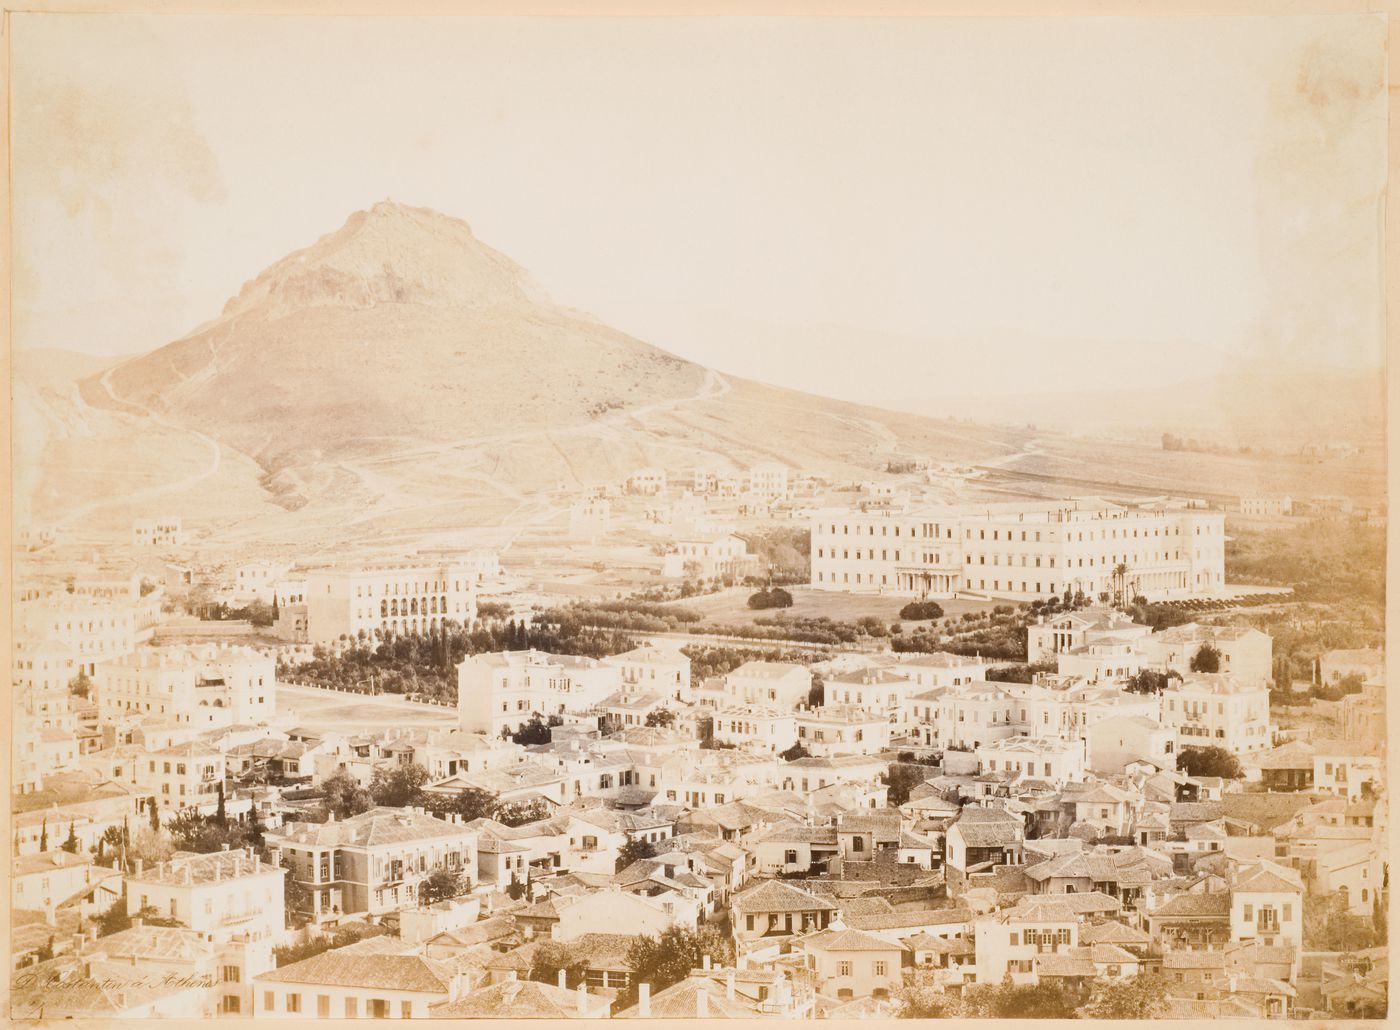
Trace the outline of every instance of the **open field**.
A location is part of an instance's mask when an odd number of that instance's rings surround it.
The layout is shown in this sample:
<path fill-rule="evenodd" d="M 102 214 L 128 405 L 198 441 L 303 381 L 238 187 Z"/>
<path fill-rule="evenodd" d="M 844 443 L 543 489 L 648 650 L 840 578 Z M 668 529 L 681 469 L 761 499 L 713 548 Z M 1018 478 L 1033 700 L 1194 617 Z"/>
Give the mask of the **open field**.
<path fill-rule="evenodd" d="M 690 598 L 675 602 L 677 606 L 693 609 L 702 613 L 707 621 L 731 624 L 752 623 L 756 618 L 771 617 L 779 613 L 791 616 L 812 618 L 825 617 L 838 621 L 852 621 L 862 616 L 873 615 L 887 622 L 900 621 L 899 610 L 913 598 L 895 595 L 882 595 L 824 591 L 795 587 L 784 587 L 793 595 L 794 603 L 791 608 L 753 611 L 747 607 L 747 599 L 755 591 L 751 587 L 736 588 L 717 594 Z M 994 602 L 959 599 L 937 601 L 948 615 L 958 616 L 967 611 L 984 611 L 993 608 Z"/>
<path fill-rule="evenodd" d="M 351 734 L 364 731 L 381 731 L 388 726 L 416 729 L 448 729 L 456 726 L 457 716 L 455 708 L 441 707 L 407 701 L 395 695 L 362 696 L 288 684 L 279 682 L 277 694 L 278 716 L 290 717 L 292 725 L 304 724 L 319 729 Z"/>

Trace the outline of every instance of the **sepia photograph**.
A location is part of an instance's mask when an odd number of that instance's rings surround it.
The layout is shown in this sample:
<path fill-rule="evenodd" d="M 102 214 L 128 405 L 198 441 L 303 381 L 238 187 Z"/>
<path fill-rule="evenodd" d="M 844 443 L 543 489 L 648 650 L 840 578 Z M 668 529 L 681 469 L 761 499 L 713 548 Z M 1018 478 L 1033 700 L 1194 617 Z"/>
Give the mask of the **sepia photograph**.
<path fill-rule="evenodd" d="M 1384 1020 L 1388 1006 L 1389 835 L 1386 740 L 1388 16 L 1361 10 L 1149 13 L 1126 3 L 1069 13 L 608 17 L 268 5 L 6 11 L 9 512 L 9 1015 L 12 1021 L 381 1019 Z"/>

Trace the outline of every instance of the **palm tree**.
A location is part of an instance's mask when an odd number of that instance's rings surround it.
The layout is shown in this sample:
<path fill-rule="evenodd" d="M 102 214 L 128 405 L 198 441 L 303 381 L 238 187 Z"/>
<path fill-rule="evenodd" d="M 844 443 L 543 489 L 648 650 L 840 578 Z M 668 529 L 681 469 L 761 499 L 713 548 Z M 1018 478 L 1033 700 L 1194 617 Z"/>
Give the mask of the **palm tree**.
<path fill-rule="evenodd" d="M 1126 590 L 1126 582 L 1128 571 L 1128 566 L 1124 563 L 1120 562 L 1113 568 L 1113 580 L 1115 584 L 1115 603 L 1121 607 L 1124 603 L 1124 594 Z"/>

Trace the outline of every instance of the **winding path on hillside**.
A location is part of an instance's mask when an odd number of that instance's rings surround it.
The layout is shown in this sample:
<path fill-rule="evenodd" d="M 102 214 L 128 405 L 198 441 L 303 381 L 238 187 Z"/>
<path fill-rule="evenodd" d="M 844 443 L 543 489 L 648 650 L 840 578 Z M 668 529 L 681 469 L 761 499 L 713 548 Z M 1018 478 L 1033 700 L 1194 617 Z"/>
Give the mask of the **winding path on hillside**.
<path fill-rule="evenodd" d="M 101 387 L 111 401 L 113 409 L 119 414 L 146 419 L 166 429 L 193 437 L 210 450 L 209 464 L 199 471 L 171 482 L 144 487 L 115 497 L 110 497 L 89 503 L 71 511 L 58 523 L 61 527 L 103 508 L 143 501 L 168 494 L 185 492 L 217 474 L 222 466 L 222 447 L 215 439 L 201 432 L 179 424 L 138 403 L 118 396 L 111 383 L 111 377 L 119 366 L 113 366 L 98 377 Z M 77 401 L 84 406 L 89 407 L 76 390 Z"/>

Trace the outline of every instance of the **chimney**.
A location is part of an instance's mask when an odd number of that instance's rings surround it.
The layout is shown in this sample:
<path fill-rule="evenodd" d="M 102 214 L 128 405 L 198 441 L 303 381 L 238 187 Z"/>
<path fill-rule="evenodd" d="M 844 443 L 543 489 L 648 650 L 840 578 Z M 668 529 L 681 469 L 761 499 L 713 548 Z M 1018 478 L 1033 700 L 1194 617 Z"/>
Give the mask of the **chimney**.
<path fill-rule="evenodd" d="M 142 927 L 144 923 L 144 919 L 141 917 L 133 917 L 131 923 L 133 928 L 138 928 Z"/>
<path fill-rule="evenodd" d="M 137 875 L 139 876 L 143 874 L 144 860 L 143 858 L 137 857 L 135 860 L 135 870 Z"/>
<path fill-rule="evenodd" d="M 732 969 L 728 974 L 726 980 L 726 996 L 729 1001 L 735 1000 L 736 984 L 736 974 Z"/>
<path fill-rule="evenodd" d="M 507 980 L 513 981 L 517 979 L 517 970 L 512 969 L 508 971 Z"/>
<path fill-rule="evenodd" d="M 649 983 L 641 983 L 638 989 L 638 1014 L 639 1018 L 650 1018 L 651 1014 L 650 1007 L 650 993 L 651 989 Z"/>
<path fill-rule="evenodd" d="M 708 993 L 704 988 L 700 988 L 696 994 L 696 1018 L 707 1018 L 709 1013 L 708 1010 Z"/>
<path fill-rule="evenodd" d="M 87 931 L 87 937 L 90 942 L 95 943 L 98 938 L 99 927 L 95 926 L 90 926 Z"/>
<path fill-rule="evenodd" d="M 227 853 L 230 849 L 230 845 L 227 842 L 221 843 L 221 850 Z"/>
<path fill-rule="evenodd" d="M 1233 973 L 1229 975 L 1228 981 L 1229 989 L 1232 994 L 1236 992 L 1238 982 L 1237 975 Z"/>
<path fill-rule="evenodd" d="M 705 954 L 702 959 L 702 968 L 707 972 L 711 969 L 712 961 L 710 954 Z"/>
<path fill-rule="evenodd" d="M 586 982 L 581 982 L 576 991 L 577 1011 L 580 1015 L 584 1014 L 587 1010 L 588 995 Z"/>
<path fill-rule="evenodd" d="M 79 932 L 73 935 L 72 942 L 72 951 L 75 956 L 80 955 L 87 937 L 85 933 Z"/>
<path fill-rule="evenodd" d="M 561 989 L 566 989 L 567 985 L 566 980 L 567 974 L 565 969 L 559 969 L 557 976 L 557 986 Z"/>

